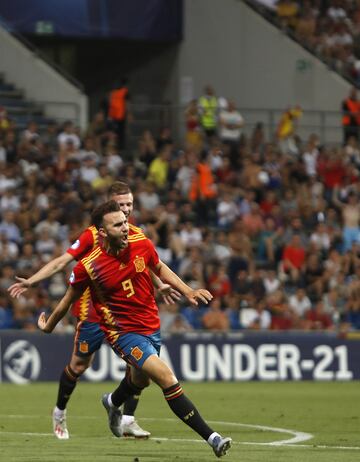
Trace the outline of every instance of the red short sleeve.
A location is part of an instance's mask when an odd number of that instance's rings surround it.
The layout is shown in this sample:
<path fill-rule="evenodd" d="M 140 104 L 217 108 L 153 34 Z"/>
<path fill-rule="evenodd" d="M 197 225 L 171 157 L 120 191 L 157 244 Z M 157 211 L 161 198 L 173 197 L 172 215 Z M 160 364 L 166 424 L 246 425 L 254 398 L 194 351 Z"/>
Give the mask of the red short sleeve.
<path fill-rule="evenodd" d="M 67 253 L 73 256 L 74 259 L 78 261 L 82 259 L 87 253 L 91 251 L 95 244 L 95 238 L 94 238 L 96 234 L 94 232 L 93 227 L 91 227 L 86 229 L 72 245 L 67 249 Z"/>

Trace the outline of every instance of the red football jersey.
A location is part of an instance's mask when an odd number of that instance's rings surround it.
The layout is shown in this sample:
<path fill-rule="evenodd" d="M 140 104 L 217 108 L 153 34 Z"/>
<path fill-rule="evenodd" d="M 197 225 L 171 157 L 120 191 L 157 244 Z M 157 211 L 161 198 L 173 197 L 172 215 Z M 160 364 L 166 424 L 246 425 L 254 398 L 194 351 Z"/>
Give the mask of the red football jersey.
<path fill-rule="evenodd" d="M 86 229 L 74 243 L 72 246 L 67 249 L 67 253 L 73 256 L 74 259 L 78 261 L 85 257 L 92 250 L 99 244 L 99 240 L 98 231 L 95 226 L 91 226 Z M 99 322 L 100 318 L 93 306 L 90 290 L 89 288 L 84 291 L 82 296 L 72 306 L 71 312 L 73 316 L 78 318 L 80 321 Z M 129 237 L 133 235 L 140 235 L 144 237 L 144 235 L 141 229 L 133 225 L 129 224 Z"/>
<path fill-rule="evenodd" d="M 107 333 L 114 337 L 122 333 L 131 332 L 148 335 L 154 332 L 160 328 L 160 319 L 154 297 L 154 290 L 149 270 L 153 270 L 160 260 L 152 242 L 142 234 L 130 235 L 128 247 L 115 257 L 109 254 L 99 245 L 76 265 L 70 279 L 70 283 L 75 287 L 82 289 L 90 287 L 92 301 L 97 312 L 101 319 L 101 326 Z"/>

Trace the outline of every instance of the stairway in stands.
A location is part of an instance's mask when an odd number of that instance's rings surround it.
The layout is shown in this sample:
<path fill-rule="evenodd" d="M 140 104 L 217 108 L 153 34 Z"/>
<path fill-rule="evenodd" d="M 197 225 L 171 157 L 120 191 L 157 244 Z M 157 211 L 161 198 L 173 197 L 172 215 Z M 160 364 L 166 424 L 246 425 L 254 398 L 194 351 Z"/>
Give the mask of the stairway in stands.
<path fill-rule="evenodd" d="M 50 121 L 50 119 L 44 116 L 43 109 L 39 104 L 33 102 L 27 98 L 22 90 L 18 89 L 12 84 L 7 82 L 6 77 L 3 73 L 0 73 L 0 107 L 4 107 L 7 112 L 8 118 L 15 122 L 17 130 L 24 130 L 26 127 L 29 121 L 34 121 L 38 124 L 39 130 L 43 129 Z"/>

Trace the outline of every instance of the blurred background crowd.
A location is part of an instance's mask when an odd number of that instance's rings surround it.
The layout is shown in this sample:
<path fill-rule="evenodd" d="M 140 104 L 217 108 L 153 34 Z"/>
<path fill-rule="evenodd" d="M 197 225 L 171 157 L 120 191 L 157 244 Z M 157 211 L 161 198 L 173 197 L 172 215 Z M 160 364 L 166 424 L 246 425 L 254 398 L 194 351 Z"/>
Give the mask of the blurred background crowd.
<path fill-rule="evenodd" d="M 268 0 L 255 0 L 255 3 L 265 4 L 268 9 L 265 13 L 266 17 L 271 15 L 273 21 L 281 26 L 283 30 L 293 37 L 310 51 L 326 62 L 329 66 L 351 78 L 356 84 L 360 84 L 360 15 L 359 2 L 355 0 L 280 0 L 276 1 Z"/>
<path fill-rule="evenodd" d="M 70 122 L 60 125 L 50 121 L 41 131 L 35 122 L 30 122 L 25 130 L 19 130 L 3 108 L 0 112 L 0 328 L 35 330 L 39 310 L 51 311 L 66 290 L 69 273 L 60 273 L 29 290 L 18 300 L 10 298 L 6 290 L 15 280 L 15 276 L 29 277 L 51 259 L 62 254 L 89 224 L 91 209 L 107 199 L 107 189 L 116 179 L 126 181 L 134 193 L 134 210 L 131 221 L 143 229 L 156 246 L 161 259 L 192 287 L 206 287 L 215 296 L 209 307 L 189 307 L 185 300 L 169 306 L 158 299 L 163 331 L 168 332 L 184 332 L 194 330 L 226 331 L 243 329 L 306 330 L 338 330 L 343 333 L 360 328 L 360 184 L 359 180 L 360 150 L 357 129 L 353 130 L 341 146 L 325 146 L 316 132 L 302 140 L 296 133 L 297 122 L 303 114 L 300 106 L 288 108 L 278 122 L 276 132 L 267 137 L 260 120 L 249 136 L 243 130 L 246 122 L 233 101 L 218 97 L 214 89 L 208 84 L 197 99 L 190 102 L 183 114 L 184 135 L 178 143 L 166 124 L 157 134 L 145 128 L 133 149 L 126 144 L 126 128 L 115 125 L 106 108 L 96 113 L 84 134 Z M 351 10 L 345 8 L 346 16 L 338 23 L 328 14 L 320 18 L 332 27 L 326 33 L 348 32 L 348 16 L 354 21 L 359 15 L 349 15 Z M 300 10 L 305 18 L 315 14 L 316 2 L 303 2 Z M 59 327 L 60 331 L 73 331 L 73 320 L 68 316 Z M 336 11 L 352 2 L 331 1 Z M 323 31 L 318 45 L 325 43 Z"/>

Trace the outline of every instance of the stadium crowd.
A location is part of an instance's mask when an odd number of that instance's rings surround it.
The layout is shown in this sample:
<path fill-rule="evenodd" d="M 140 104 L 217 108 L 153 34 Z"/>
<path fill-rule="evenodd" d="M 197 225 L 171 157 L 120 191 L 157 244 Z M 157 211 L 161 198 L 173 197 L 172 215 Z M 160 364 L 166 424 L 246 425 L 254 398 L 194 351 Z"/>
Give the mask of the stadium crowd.
<path fill-rule="evenodd" d="M 6 290 L 15 280 L 15 276 L 29 277 L 51 259 L 62 254 L 88 225 L 93 208 L 106 200 L 107 188 L 118 179 L 126 180 L 135 195 L 133 222 L 142 227 L 155 244 L 161 259 L 173 269 L 192 287 L 205 287 L 215 296 L 210 306 L 194 308 L 183 302 L 168 306 L 159 300 L 162 330 L 175 333 L 201 329 L 212 331 L 277 329 L 334 330 L 341 332 L 360 329 L 360 230 L 359 182 L 360 150 L 358 139 L 352 135 L 344 146 L 324 146 L 315 132 L 305 141 L 296 136 L 296 121 L 303 113 L 299 106 L 284 113 L 273 136 L 268 140 L 260 121 L 248 137 L 243 132 L 244 120 L 234 102 L 218 98 L 212 86 L 207 86 L 203 95 L 189 104 L 184 114 L 186 134 L 181 143 L 175 143 L 170 129 L 166 126 L 159 134 L 144 130 L 131 160 L 118 149 L 116 134 L 108 128 L 106 115 L 100 111 L 93 118 L 84 135 L 69 121 L 61 125 L 51 123 L 41 132 L 33 121 L 20 133 L 12 120 L 0 124 L 0 328 L 35 330 L 39 311 L 45 310 L 49 313 L 66 290 L 69 273 L 59 273 L 31 289 L 18 299 L 12 299 Z M 57 328 L 62 331 L 74 331 L 70 316 Z"/>
<path fill-rule="evenodd" d="M 332 68 L 343 72 L 358 85 L 360 81 L 360 14 L 359 3 L 355 0 L 254 0 L 253 5 L 263 4 L 268 7 L 261 12 L 313 53 L 317 54 Z"/>

